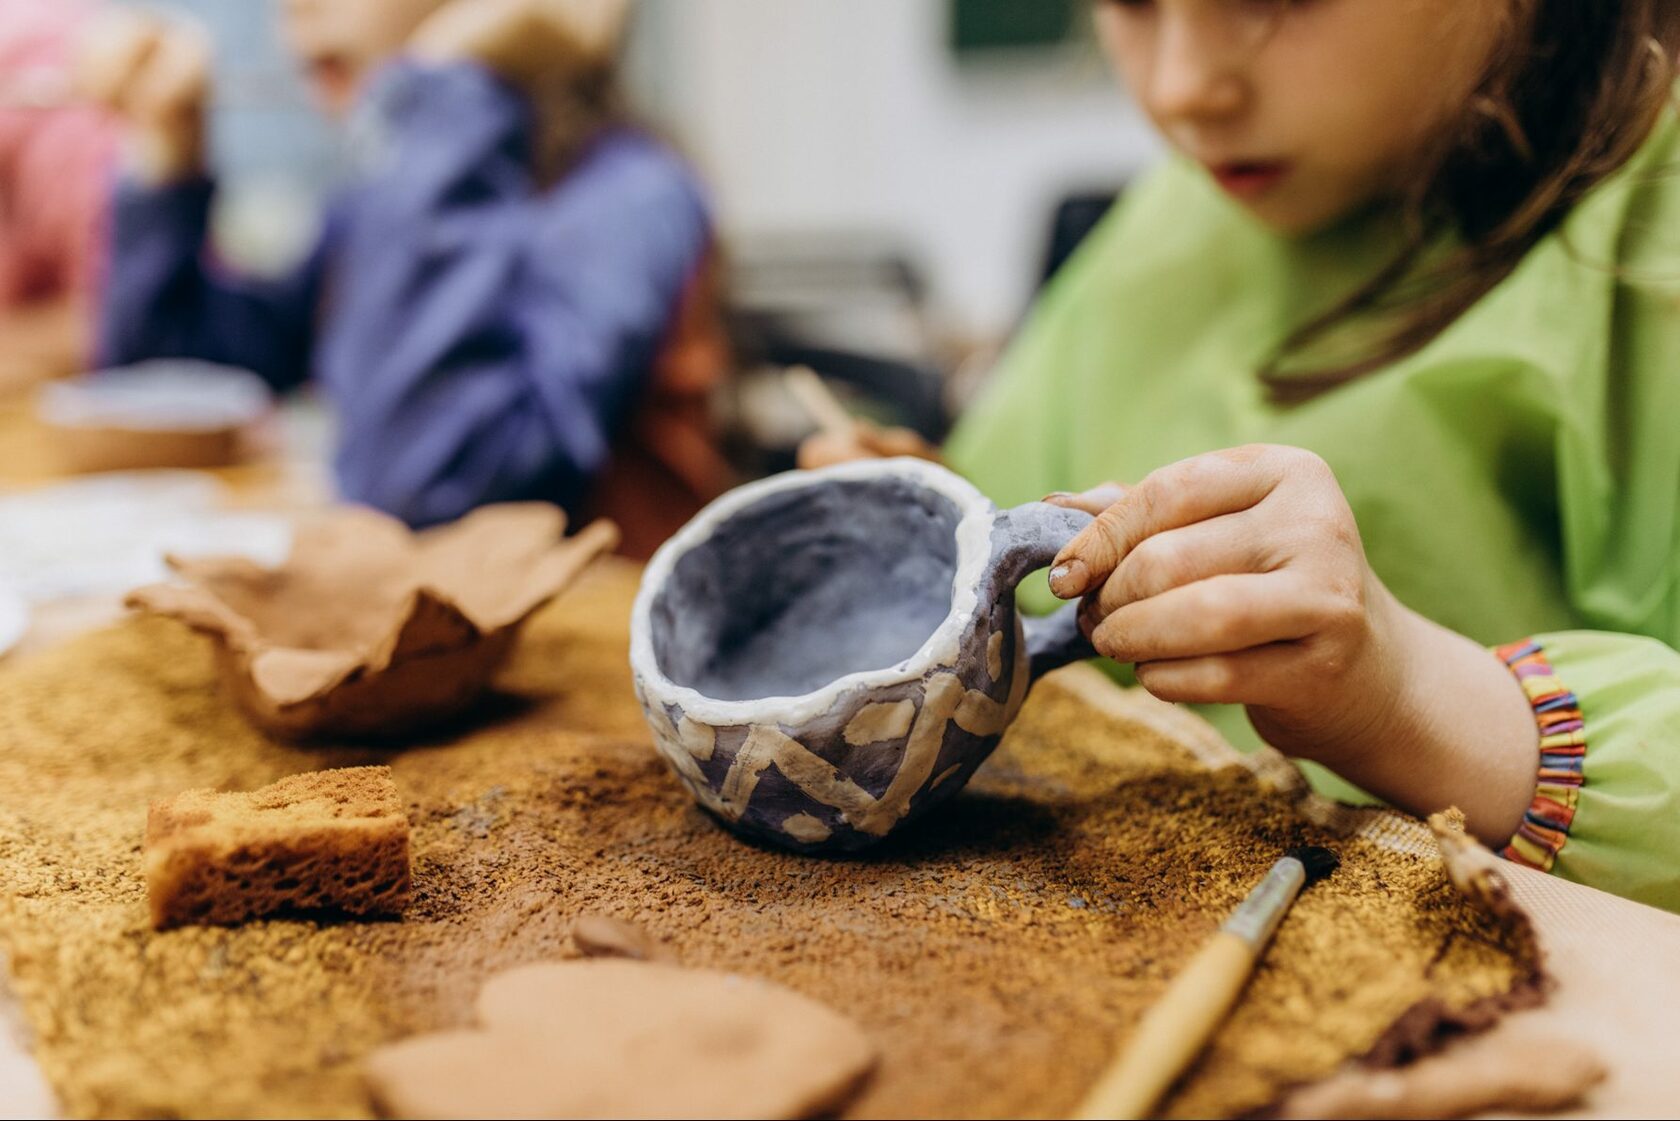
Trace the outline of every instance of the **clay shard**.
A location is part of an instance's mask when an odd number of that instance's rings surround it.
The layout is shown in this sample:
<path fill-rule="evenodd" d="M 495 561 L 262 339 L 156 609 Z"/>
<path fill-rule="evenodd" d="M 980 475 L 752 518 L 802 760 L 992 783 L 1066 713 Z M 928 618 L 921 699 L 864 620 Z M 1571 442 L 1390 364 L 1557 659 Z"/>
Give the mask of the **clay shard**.
<path fill-rule="evenodd" d="M 877 1061 L 875 1047 L 854 1023 L 814 1000 L 767 981 L 727 973 L 611 959 L 530 965 L 491 977 L 476 1003 L 479 1029 L 422 1035 L 384 1047 L 370 1055 L 363 1070 L 382 1113 L 399 1118 L 531 1117 L 798 1118 L 838 1111 L 858 1089 Z"/>
<path fill-rule="evenodd" d="M 208 789 L 190 790 L 150 805 L 144 847 L 144 863 L 153 924 L 160 929 L 191 923 L 235 923 L 276 912 L 329 909 L 356 915 L 397 914 L 407 905 L 410 888 L 408 821 L 389 767 L 357 767 L 295 775 L 250 792 L 219 793 Z"/>
<path fill-rule="evenodd" d="M 1446 811 L 1433 814 L 1428 818 L 1428 825 L 1436 841 L 1448 878 L 1459 891 L 1491 913 L 1504 918 L 1514 918 L 1521 913 L 1512 896 L 1503 861 L 1468 835 L 1465 829 L 1465 815 L 1454 806 Z"/>
<path fill-rule="evenodd" d="M 617 957 L 633 960 L 675 963 L 676 955 L 670 947 L 641 927 L 625 921 L 599 914 L 588 914 L 579 917 L 574 923 L 571 931 L 573 943 L 585 957 Z"/>
<path fill-rule="evenodd" d="M 511 648 L 521 623 L 618 542 L 617 527 L 602 519 L 565 539 L 565 512 L 547 503 L 521 503 L 483 507 L 455 523 L 415 533 L 393 518 L 365 508 L 342 507 L 298 525 L 290 558 L 273 570 L 239 557 L 168 559 L 181 582 L 138 588 L 126 601 L 134 608 L 179 620 L 215 641 L 223 683 L 255 724 L 281 737 L 394 737 L 456 714 L 477 700 Z"/>

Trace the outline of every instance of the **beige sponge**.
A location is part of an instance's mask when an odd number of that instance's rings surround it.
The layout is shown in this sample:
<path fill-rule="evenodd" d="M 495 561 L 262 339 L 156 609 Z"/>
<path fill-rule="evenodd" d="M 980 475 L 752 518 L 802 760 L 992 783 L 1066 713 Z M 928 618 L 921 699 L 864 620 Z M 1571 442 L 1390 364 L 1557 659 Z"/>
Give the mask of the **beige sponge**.
<path fill-rule="evenodd" d="M 356 915 L 399 914 L 408 902 L 410 889 L 408 821 L 388 766 L 338 769 L 295 775 L 246 794 L 193 789 L 150 805 L 143 858 L 154 926 L 161 928 L 196 923 L 233 923 L 281 911 L 335 910 Z"/>

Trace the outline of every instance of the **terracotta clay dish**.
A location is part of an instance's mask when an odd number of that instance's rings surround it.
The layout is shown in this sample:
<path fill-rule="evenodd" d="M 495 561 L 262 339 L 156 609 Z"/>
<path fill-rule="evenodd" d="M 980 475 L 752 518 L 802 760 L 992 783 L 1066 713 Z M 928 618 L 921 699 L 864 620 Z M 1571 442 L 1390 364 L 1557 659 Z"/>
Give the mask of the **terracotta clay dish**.
<path fill-rule="evenodd" d="M 778 984 L 738 974 L 624 960 L 595 960 L 532 965 L 501 974 L 488 980 L 475 1005 L 479 1028 L 422 1035 L 378 1050 L 368 1058 L 365 1070 L 375 1098 L 385 1115 L 403 1118 L 527 1117 L 532 1118 L 800 1118 L 831 1113 L 845 1103 L 876 1063 L 875 1047 L 854 1023 L 825 1006 Z"/>
<path fill-rule="evenodd" d="M 450 525 L 415 533 L 393 518 L 365 508 L 344 507 L 298 525 L 289 560 L 272 570 L 241 557 L 167 558 L 184 583 L 151 585 L 129 594 L 128 606 L 180 620 L 215 641 L 221 681 L 252 721 L 269 732 L 292 739 L 325 735 L 387 739 L 459 714 L 479 697 L 510 650 L 522 621 L 566 587 L 590 562 L 616 545 L 618 533 L 611 521 L 596 521 L 572 538 L 563 538 L 565 514 L 547 503 L 487 506 Z"/>
<path fill-rule="evenodd" d="M 231 466 L 241 459 L 242 434 L 271 410 L 271 395 L 265 381 L 247 371 L 194 361 L 166 360 L 98 372 L 50 384 L 42 388 L 36 411 L 39 421 L 49 429 L 63 470 L 81 472 L 168 468 L 208 469 Z"/>

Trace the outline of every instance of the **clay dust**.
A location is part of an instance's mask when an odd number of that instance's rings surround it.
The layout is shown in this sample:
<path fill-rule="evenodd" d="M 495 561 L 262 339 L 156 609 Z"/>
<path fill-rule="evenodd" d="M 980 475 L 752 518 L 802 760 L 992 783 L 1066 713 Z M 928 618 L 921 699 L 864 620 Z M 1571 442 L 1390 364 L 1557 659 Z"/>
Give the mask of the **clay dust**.
<path fill-rule="evenodd" d="M 1232 1017 L 1167 1105 L 1168 1116 L 1232 1115 L 1253 1109 L 1369 1050 L 1408 1009 L 1430 1000 L 1446 1014 L 1534 988 L 1539 968 L 1526 926 L 1495 921 L 1454 892 L 1437 860 L 1327 837 L 1240 767 L 1209 772 L 1184 749 L 1114 705 L 1096 709 L 1051 677 L 1037 688 L 994 759 L 951 806 L 864 859 L 816 859 L 756 848 L 735 839 L 698 810 L 655 754 L 630 689 L 625 640 L 635 569 L 603 563 L 534 619 L 476 722 L 400 751 L 284 747 L 253 731 L 219 690 L 205 643 L 165 621 L 131 621 L 0 672 L 0 861 L 6 869 L 0 936 L 43 1068 L 70 1116 L 369 1116 L 359 1060 L 382 1042 L 471 1022 L 473 999 L 489 974 L 518 964 L 578 956 L 569 932 L 576 917 L 593 913 L 636 923 L 691 965 L 754 974 L 786 985 L 856 1020 L 880 1049 L 881 1064 L 846 1116 L 1058 1116 L 1071 1109 L 1108 1060 L 1111 1046 L 1285 848 L 1327 842 L 1343 855 L 1342 869 L 1300 899 Z M 401 922 L 264 921 L 233 928 L 150 929 L 139 853 L 147 801 L 191 787 L 253 788 L 300 770 L 390 762 L 412 822 L 414 900 Z"/>

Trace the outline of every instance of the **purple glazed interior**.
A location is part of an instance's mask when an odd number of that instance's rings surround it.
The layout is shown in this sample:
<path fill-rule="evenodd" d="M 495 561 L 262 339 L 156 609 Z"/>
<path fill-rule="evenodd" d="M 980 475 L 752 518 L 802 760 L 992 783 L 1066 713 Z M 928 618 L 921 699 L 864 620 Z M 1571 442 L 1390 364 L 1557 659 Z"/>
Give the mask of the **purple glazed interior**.
<path fill-rule="evenodd" d="M 950 612 L 958 558 L 957 528 L 964 514 L 951 499 L 910 479 L 890 475 L 860 480 L 826 480 L 769 494 L 716 525 L 711 535 L 678 558 L 651 607 L 654 655 L 664 675 L 673 683 L 722 702 L 804 695 L 854 672 L 889 668 L 915 655 Z"/>

